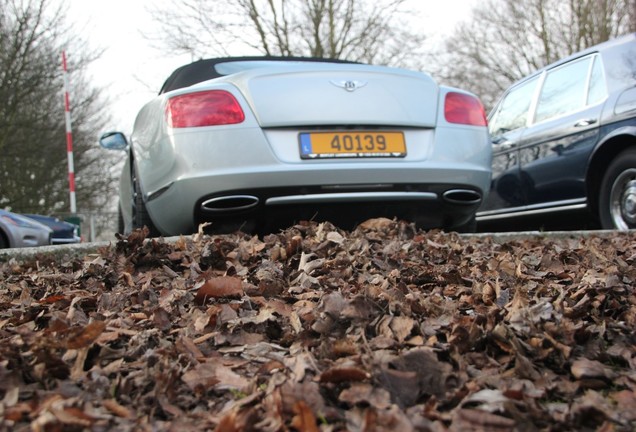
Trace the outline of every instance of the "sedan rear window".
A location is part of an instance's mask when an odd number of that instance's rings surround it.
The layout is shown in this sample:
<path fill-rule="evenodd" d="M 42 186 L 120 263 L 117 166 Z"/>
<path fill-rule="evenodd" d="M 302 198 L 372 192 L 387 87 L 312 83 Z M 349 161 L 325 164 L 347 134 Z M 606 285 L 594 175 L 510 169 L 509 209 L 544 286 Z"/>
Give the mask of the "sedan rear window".
<path fill-rule="evenodd" d="M 537 78 L 533 78 L 523 83 L 516 87 L 506 95 L 489 121 L 491 134 L 495 136 L 526 126 L 530 107 L 537 83 Z"/>
<path fill-rule="evenodd" d="M 570 63 L 564 66 L 549 72 L 546 77 L 538 102 L 535 119 L 535 122 L 539 122 L 566 114 L 583 108 L 586 104 L 587 86 L 587 78 L 589 74 L 591 58 L 590 57 Z"/>

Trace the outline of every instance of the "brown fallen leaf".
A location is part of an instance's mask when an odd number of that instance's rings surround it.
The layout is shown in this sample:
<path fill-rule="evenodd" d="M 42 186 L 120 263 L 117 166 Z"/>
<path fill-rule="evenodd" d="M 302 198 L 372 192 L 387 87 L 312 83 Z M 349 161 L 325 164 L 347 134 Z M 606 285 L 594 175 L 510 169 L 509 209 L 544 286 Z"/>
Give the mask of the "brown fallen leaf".
<path fill-rule="evenodd" d="M 215 429 L 215 432 L 241 432 L 240 425 L 237 424 L 237 410 L 233 410 L 223 416 Z"/>
<path fill-rule="evenodd" d="M 620 416 L 626 420 L 632 421 L 636 420 L 636 392 L 628 390 L 623 390 L 612 394 L 611 397 L 616 403 Z"/>
<path fill-rule="evenodd" d="M 439 361 L 433 352 L 426 349 L 414 348 L 381 366 L 379 371 L 375 374 L 380 383 L 391 393 L 394 402 L 402 407 L 408 407 L 414 405 L 421 396 L 435 396 L 441 399 L 447 391 L 453 389 L 447 380 L 452 369 L 447 364 Z"/>
<path fill-rule="evenodd" d="M 369 219 L 363 222 L 358 225 L 358 229 L 364 232 L 371 231 L 385 231 L 389 229 L 396 224 L 393 220 L 386 218 L 376 218 L 372 219 Z"/>
<path fill-rule="evenodd" d="M 512 432 L 516 430 L 516 425 L 514 420 L 506 417 L 475 409 L 462 409 L 455 410 L 449 432 Z"/>
<path fill-rule="evenodd" d="M 204 391 L 213 387 L 220 390 L 233 389 L 240 391 L 246 390 L 248 385 L 248 381 L 228 367 L 217 361 L 210 361 L 198 365 L 183 374 L 182 379 L 191 390 L 196 391 Z"/>
<path fill-rule="evenodd" d="M 64 342 L 64 346 L 68 349 L 78 349 L 90 346 L 102 333 L 106 327 L 106 323 L 102 321 L 94 321 L 68 336 Z"/>
<path fill-rule="evenodd" d="M 353 383 L 339 394 L 339 401 L 350 404 L 351 406 L 360 405 L 369 405 L 374 407 L 377 409 L 388 409 L 391 405 L 391 398 L 389 393 L 384 388 L 375 386 L 367 382 L 363 383 Z"/>
<path fill-rule="evenodd" d="M 319 429 L 316 424 L 316 418 L 313 413 L 309 407 L 305 402 L 301 400 L 296 403 L 293 408 L 295 415 L 292 419 L 291 426 L 296 429 L 300 432 L 319 432 Z"/>
<path fill-rule="evenodd" d="M 38 302 L 44 304 L 49 304 L 58 302 L 67 301 L 68 300 L 67 296 L 63 295 L 54 295 L 44 298 Z"/>
<path fill-rule="evenodd" d="M 106 399 L 102 401 L 103 406 L 116 415 L 123 418 L 129 419 L 133 418 L 133 412 L 129 409 L 118 402 L 114 399 Z"/>
<path fill-rule="evenodd" d="M 56 407 L 52 407 L 50 411 L 61 423 L 67 426 L 73 426 L 90 427 L 96 420 L 94 417 L 87 414 L 80 408 L 71 406 L 72 407 L 66 407 L 60 408 Z"/>
<path fill-rule="evenodd" d="M 570 369 L 573 376 L 577 379 L 593 378 L 610 379 L 614 378 L 615 374 L 611 368 L 597 361 L 583 358 L 574 361 L 572 364 Z"/>
<path fill-rule="evenodd" d="M 207 280 L 198 290 L 195 297 L 195 303 L 199 305 L 205 304 L 208 299 L 223 298 L 241 298 L 244 293 L 242 286 L 242 281 L 239 277 L 222 276 Z"/>
<path fill-rule="evenodd" d="M 371 378 L 370 374 L 364 370 L 356 367 L 333 367 L 320 374 L 319 382 L 324 383 L 334 383 L 351 382 L 362 381 Z"/>

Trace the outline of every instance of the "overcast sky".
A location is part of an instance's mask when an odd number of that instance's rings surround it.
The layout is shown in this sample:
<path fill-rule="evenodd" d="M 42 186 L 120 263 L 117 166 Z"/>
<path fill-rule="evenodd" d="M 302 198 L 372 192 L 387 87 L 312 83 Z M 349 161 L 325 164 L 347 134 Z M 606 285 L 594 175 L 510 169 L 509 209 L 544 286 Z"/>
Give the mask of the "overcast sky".
<path fill-rule="evenodd" d="M 99 87 L 105 88 L 110 98 L 113 123 L 108 125 L 109 129 L 122 131 L 128 134 L 132 131 L 134 117 L 141 106 L 155 95 L 165 79 L 176 68 L 190 61 L 189 56 L 163 56 L 142 36 L 142 32 L 150 32 L 155 28 L 148 17 L 147 8 L 169 3 L 169 0 L 115 0 L 103 1 L 69 0 L 69 20 L 76 24 L 82 35 L 83 39 L 88 41 L 91 47 L 105 49 L 104 53 L 100 59 L 94 62 L 89 73 Z M 453 29 L 456 23 L 469 17 L 470 10 L 477 0 L 409 0 L 411 8 L 420 9 L 422 30 L 429 38 L 429 42 L 433 43 L 443 35 Z"/>

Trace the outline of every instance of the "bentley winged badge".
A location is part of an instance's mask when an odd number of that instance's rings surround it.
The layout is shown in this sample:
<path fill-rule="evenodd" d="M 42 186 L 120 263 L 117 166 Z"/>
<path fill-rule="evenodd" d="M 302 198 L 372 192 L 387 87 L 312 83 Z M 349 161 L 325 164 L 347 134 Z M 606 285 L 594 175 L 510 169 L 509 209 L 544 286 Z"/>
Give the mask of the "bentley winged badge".
<path fill-rule="evenodd" d="M 331 83 L 336 86 L 344 89 L 349 92 L 352 92 L 367 85 L 368 82 L 364 81 L 352 80 L 330 80 L 330 84 Z"/>

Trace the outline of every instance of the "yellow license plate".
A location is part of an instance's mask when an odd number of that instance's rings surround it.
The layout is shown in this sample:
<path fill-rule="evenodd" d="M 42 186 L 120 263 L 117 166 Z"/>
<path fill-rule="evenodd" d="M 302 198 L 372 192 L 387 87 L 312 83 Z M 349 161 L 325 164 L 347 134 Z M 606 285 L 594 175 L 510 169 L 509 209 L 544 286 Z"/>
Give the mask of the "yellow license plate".
<path fill-rule="evenodd" d="M 350 132 L 308 132 L 299 134 L 300 150 L 301 158 L 306 159 L 346 157 L 350 158 L 371 157 L 406 157 L 406 146 L 403 132 L 384 131 L 382 132 L 352 131 Z"/>

